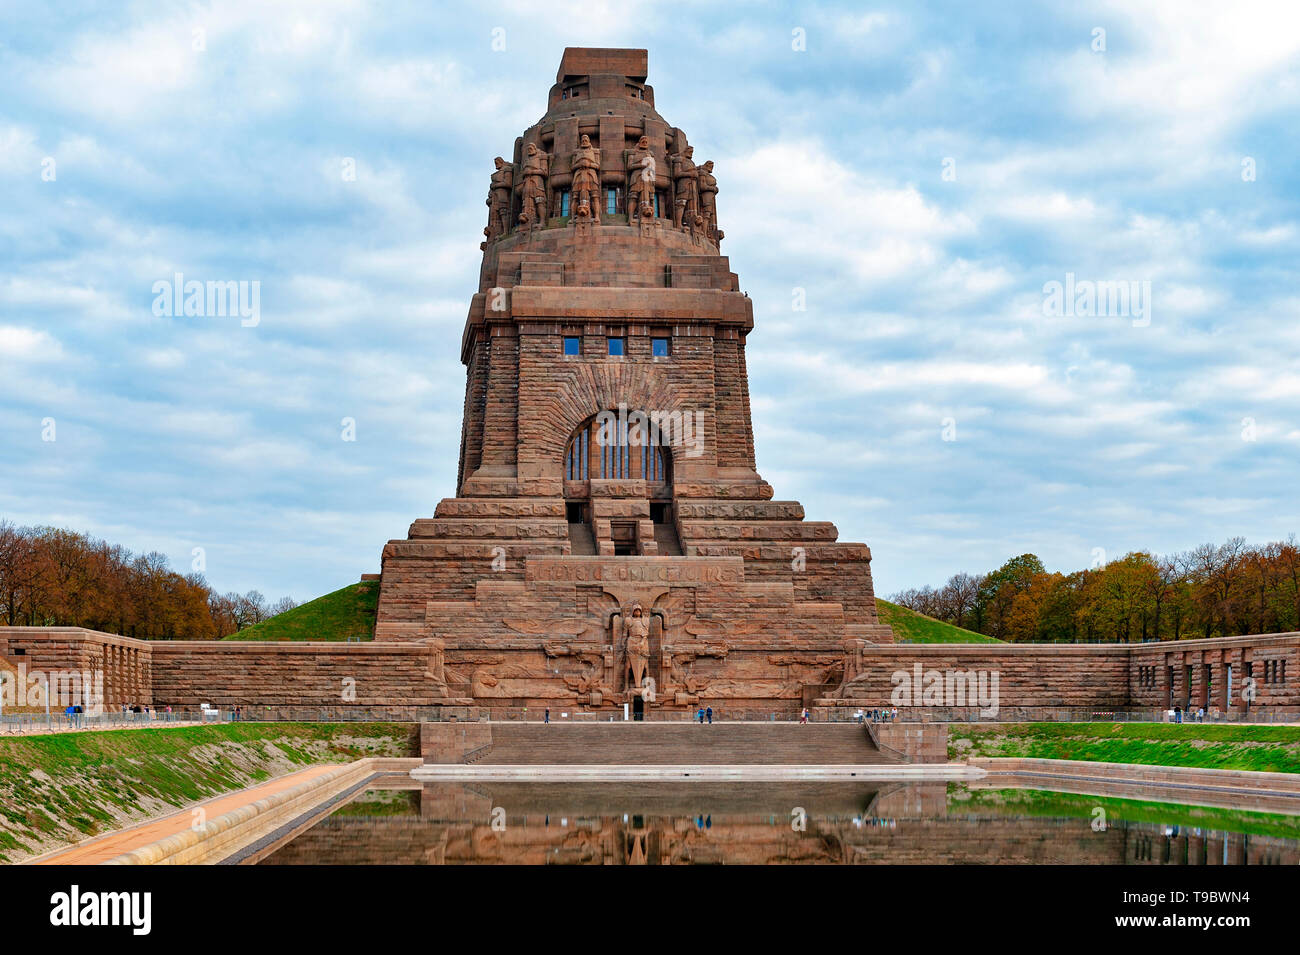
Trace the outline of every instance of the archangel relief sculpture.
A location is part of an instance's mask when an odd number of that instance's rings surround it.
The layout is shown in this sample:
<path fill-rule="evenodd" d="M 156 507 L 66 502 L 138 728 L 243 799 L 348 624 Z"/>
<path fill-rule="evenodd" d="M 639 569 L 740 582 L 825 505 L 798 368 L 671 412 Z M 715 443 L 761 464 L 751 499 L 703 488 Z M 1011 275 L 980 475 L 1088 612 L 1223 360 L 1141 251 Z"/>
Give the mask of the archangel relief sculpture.
<path fill-rule="evenodd" d="M 529 143 L 526 148 L 526 155 L 522 166 L 521 209 L 518 221 L 524 225 L 545 223 L 548 204 L 547 186 L 550 172 L 549 163 L 550 156 L 534 143 Z"/>
<path fill-rule="evenodd" d="M 631 685 L 635 694 L 643 686 L 648 670 L 650 651 L 649 637 L 650 631 L 650 619 L 646 617 L 640 604 L 633 604 L 631 615 L 626 620 L 624 627 L 626 638 L 626 655 L 628 668 L 631 674 Z"/>
<path fill-rule="evenodd" d="M 600 151 L 592 145 L 590 138 L 587 134 L 582 134 L 579 147 L 572 155 L 570 164 L 572 172 L 571 198 L 574 216 L 578 219 L 589 219 L 599 224 L 600 175 Z"/>

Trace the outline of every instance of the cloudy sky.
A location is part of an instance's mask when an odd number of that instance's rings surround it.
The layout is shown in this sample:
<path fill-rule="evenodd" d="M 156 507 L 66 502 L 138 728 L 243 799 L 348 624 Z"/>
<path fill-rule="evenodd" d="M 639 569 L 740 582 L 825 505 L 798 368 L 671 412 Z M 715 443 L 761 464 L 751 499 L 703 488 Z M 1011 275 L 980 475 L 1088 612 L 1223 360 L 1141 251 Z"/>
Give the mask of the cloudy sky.
<path fill-rule="evenodd" d="M 426 4 L 211 2 L 44 5 L 5 0 L 0 28 L 0 518 L 78 528 L 140 550 L 161 550 L 184 572 L 200 547 L 213 586 L 307 599 L 377 570 L 381 545 L 453 492 L 464 379 L 457 346 L 477 274 L 490 161 L 540 116 L 565 45 L 648 47 L 658 110 L 715 163 L 725 250 L 756 308 L 748 349 L 759 468 L 778 494 L 872 546 L 880 593 L 992 567 L 1027 549 L 1063 571 L 1139 548 L 1167 552 L 1239 534 L 1260 543 L 1300 531 L 1300 226 L 1300 6 L 1293 2 L 993 4 L 747 4 L 734 16 L 697 2 Z M 179 273 L 196 280 L 260 281 L 260 322 L 154 314 L 154 285 Z M 1052 309 L 1045 288 L 1072 275 L 1075 290 L 1110 281 L 1138 291 L 1128 304 Z M 355 441 L 342 440 L 343 418 L 355 420 Z"/>

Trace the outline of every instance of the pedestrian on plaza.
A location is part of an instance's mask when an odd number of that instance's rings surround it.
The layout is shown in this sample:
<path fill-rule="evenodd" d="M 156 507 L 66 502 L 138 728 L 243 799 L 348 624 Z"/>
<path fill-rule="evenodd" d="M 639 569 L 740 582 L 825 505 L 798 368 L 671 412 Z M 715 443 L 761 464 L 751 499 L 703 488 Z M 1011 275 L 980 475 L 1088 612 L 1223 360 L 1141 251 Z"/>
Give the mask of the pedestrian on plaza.
<path fill-rule="evenodd" d="M 806 707 L 801 710 L 800 724 L 808 724 L 809 713 L 808 709 Z"/>
<path fill-rule="evenodd" d="M 544 711 L 544 723 L 549 725 L 549 707 L 546 707 Z"/>
<path fill-rule="evenodd" d="M 713 721 L 713 710 L 711 706 L 708 706 L 706 709 L 707 720 L 709 725 L 711 725 Z"/>

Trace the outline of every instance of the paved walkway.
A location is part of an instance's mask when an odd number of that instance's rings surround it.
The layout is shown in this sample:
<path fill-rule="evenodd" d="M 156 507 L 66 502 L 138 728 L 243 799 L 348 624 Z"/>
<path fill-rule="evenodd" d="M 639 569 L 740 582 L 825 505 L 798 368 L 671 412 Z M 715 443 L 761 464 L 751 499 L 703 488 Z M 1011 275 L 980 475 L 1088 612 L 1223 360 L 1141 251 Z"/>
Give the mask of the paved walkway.
<path fill-rule="evenodd" d="M 203 808 L 208 821 L 253 802 L 300 784 L 322 774 L 339 768 L 339 764 L 324 764 L 307 768 L 252 787 L 195 804 L 163 817 L 97 837 L 68 849 L 58 850 L 31 860 L 28 864 L 49 865 L 91 865 L 103 863 L 120 855 L 189 829 L 194 821 L 193 810 Z"/>
<path fill-rule="evenodd" d="M 614 780 L 780 780 L 846 780 L 851 778 L 879 781 L 897 781 L 982 779 L 987 771 L 961 763 L 933 764 L 860 764 L 790 765 L 768 764 L 722 765 L 514 764 L 477 764 L 425 764 L 412 770 L 410 776 L 420 781 L 471 780 L 519 781 Z"/>
<path fill-rule="evenodd" d="M 47 726 L 41 718 L 36 724 L 25 724 L 22 728 L 12 723 L 0 721 L 0 739 L 13 738 L 30 738 L 40 736 L 73 733 L 102 732 L 118 730 L 131 730 L 162 729 L 201 725 L 220 725 L 226 721 L 175 720 L 171 721 L 161 720 L 117 723 L 104 725 L 85 725 L 78 727 L 59 725 Z"/>

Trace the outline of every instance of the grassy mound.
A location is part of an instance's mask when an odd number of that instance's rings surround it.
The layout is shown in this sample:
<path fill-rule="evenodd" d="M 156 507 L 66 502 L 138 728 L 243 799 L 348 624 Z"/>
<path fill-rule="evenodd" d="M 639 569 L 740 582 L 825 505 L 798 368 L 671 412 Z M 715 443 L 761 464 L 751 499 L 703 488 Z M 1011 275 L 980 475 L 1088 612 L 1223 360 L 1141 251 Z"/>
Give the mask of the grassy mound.
<path fill-rule="evenodd" d="M 373 640 L 379 590 L 378 581 L 366 581 L 339 589 L 224 638 L 228 640 L 267 641 L 345 641 L 349 639 Z"/>
<path fill-rule="evenodd" d="M 1001 643 L 997 639 L 946 623 L 911 610 L 905 607 L 877 598 L 876 602 L 881 622 L 893 627 L 897 643 Z"/>
<path fill-rule="evenodd" d="M 221 725 L 55 734 L 0 739 L 0 861 L 10 862 L 161 815 L 190 803 L 235 790 L 317 763 L 342 763 L 369 756 L 412 756 L 418 749 L 418 724 L 393 723 L 237 723 Z"/>
<path fill-rule="evenodd" d="M 1129 763 L 1199 768 L 1300 773 L 1300 726 L 1223 724 L 1083 723 L 949 724 L 949 756 L 954 759 L 977 757 L 1019 757 Z"/>

